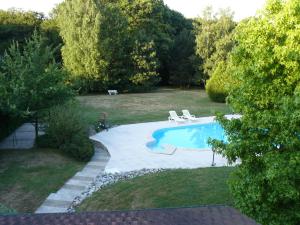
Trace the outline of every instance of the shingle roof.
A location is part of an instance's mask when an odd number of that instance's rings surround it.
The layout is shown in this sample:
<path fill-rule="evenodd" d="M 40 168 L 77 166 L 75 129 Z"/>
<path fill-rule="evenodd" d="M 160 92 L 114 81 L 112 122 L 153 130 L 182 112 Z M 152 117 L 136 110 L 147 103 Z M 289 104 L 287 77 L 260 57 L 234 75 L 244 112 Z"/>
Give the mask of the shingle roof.
<path fill-rule="evenodd" d="M 235 209 L 227 206 L 204 206 L 206 207 L 185 208 L 163 209 L 154 209 L 134 211 L 111 211 L 105 212 L 83 213 L 61 214 L 34 214 L 16 215 L 0 216 L 0 224 L 7 225 L 23 224 L 26 225 L 68 225 L 68 224 L 75 225 L 195 225 L 256 225 L 257 223 L 253 220 L 243 215 Z"/>

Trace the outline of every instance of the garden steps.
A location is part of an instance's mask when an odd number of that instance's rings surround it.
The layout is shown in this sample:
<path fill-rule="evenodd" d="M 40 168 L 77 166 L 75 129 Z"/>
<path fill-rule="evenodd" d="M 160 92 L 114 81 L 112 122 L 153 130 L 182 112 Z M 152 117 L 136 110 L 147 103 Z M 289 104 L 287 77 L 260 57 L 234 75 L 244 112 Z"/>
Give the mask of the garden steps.
<path fill-rule="evenodd" d="M 35 213 L 39 214 L 44 213 L 65 213 L 67 212 L 67 208 L 58 207 L 44 206 L 43 205 L 37 209 Z"/>
<path fill-rule="evenodd" d="M 45 201 L 43 205 L 45 206 L 52 207 L 56 207 L 65 208 L 69 206 L 72 202 L 73 200 L 71 198 L 68 200 L 66 200 L 66 198 L 64 196 L 53 193 L 48 196 L 48 197 Z"/>
<path fill-rule="evenodd" d="M 90 174 L 90 175 L 95 177 L 101 174 L 104 170 L 105 169 L 92 169 L 89 167 L 85 167 L 81 172 L 86 174 Z"/>
<path fill-rule="evenodd" d="M 72 178 L 72 179 L 67 182 L 64 186 L 64 187 L 66 186 L 67 188 L 67 185 L 76 187 L 75 190 L 83 190 L 91 183 L 90 181 L 86 181 L 75 179 Z"/>
<path fill-rule="evenodd" d="M 91 182 L 93 181 L 95 177 L 91 175 L 88 173 L 79 172 L 77 173 L 76 173 L 74 177 L 71 179 L 76 180 L 87 181 Z"/>
<path fill-rule="evenodd" d="M 107 162 L 91 162 L 87 164 L 86 167 L 88 169 L 96 169 L 101 171 L 102 170 L 105 168 Z"/>
<path fill-rule="evenodd" d="M 90 186 L 97 176 L 101 174 L 104 170 L 106 165 L 109 160 L 109 154 L 104 150 L 100 150 L 97 148 L 94 155 L 88 164 L 79 172 L 78 172 L 62 186 L 62 188 L 55 193 L 50 194 L 40 207 L 36 211 L 35 213 L 60 213 L 67 212 L 72 203 L 78 195 L 79 195 L 83 192 Z"/>
<path fill-rule="evenodd" d="M 81 191 L 82 192 L 84 191 L 86 187 L 85 185 L 80 185 L 67 183 L 62 187 L 69 190 Z"/>
<path fill-rule="evenodd" d="M 47 198 L 48 200 L 48 198 L 53 199 L 53 198 L 58 200 L 73 201 L 75 197 L 79 195 L 82 192 L 77 190 L 72 190 L 64 188 L 62 188 L 57 192 L 52 194 Z"/>

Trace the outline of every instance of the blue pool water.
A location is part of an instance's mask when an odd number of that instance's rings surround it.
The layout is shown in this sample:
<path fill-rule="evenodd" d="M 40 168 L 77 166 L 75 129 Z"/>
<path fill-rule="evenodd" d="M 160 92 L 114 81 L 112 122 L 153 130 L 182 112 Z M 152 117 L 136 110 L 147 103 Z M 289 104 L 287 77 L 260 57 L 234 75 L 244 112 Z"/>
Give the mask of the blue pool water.
<path fill-rule="evenodd" d="M 201 124 L 185 126 L 166 128 L 155 131 L 152 135 L 155 141 L 147 144 L 147 147 L 154 151 L 163 151 L 165 145 L 171 145 L 179 148 L 194 149 L 206 149 L 211 148 L 207 142 L 209 138 L 227 141 L 223 128 L 217 123 L 210 123 L 206 124 Z"/>

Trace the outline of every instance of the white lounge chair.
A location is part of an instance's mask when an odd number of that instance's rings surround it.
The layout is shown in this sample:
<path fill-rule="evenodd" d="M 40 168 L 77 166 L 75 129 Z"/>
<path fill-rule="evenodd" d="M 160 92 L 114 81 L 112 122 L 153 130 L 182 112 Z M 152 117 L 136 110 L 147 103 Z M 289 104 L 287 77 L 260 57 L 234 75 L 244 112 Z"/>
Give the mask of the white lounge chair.
<path fill-rule="evenodd" d="M 187 121 L 181 116 L 178 116 L 176 112 L 177 111 L 169 111 L 170 116 L 168 118 L 169 122 L 172 121 L 174 121 L 178 123 Z"/>
<path fill-rule="evenodd" d="M 191 121 L 197 121 L 200 119 L 196 117 L 195 116 L 190 114 L 189 110 L 182 110 L 183 116 L 182 117 Z"/>
<path fill-rule="evenodd" d="M 108 94 L 111 95 L 117 95 L 118 93 L 118 91 L 116 90 L 108 90 Z"/>

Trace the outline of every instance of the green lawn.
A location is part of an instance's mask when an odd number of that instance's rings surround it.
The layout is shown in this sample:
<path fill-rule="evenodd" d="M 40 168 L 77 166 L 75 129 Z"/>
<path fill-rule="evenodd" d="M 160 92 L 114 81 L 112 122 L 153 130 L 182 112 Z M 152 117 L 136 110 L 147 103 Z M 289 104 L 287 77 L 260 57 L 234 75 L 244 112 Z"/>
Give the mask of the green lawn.
<path fill-rule="evenodd" d="M 184 170 L 169 171 L 153 175 L 149 175 L 131 180 L 117 183 L 98 192 L 84 202 L 77 210 L 81 211 L 115 210 L 128 209 L 136 209 L 201 205 L 210 204 L 231 204 L 232 202 L 226 182 L 229 174 L 234 168 L 208 168 L 210 169 Z M 226 104 L 212 102 L 208 97 L 204 90 L 185 90 L 170 88 L 161 88 L 156 91 L 150 93 L 128 94 L 121 94 L 116 96 L 102 95 L 93 95 L 77 97 L 89 123 L 94 123 L 100 116 L 102 112 L 107 112 L 109 121 L 114 125 L 134 123 L 167 120 L 169 110 L 175 110 L 180 114 L 182 109 L 189 109 L 191 113 L 200 116 L 204 116 L 215 115 L 216 112 L 231 113 L 231 111 Z"/>
<path fill-rule="evenodd" d="M 231 167 L 225 167 L 221 168 L 206 168 L 190 170 L 174 170 L 138 177 L 131 180 L 119 182 L 103 189 L 97 192 L 87 199 L 78 207 L 77 211 L 89 211 L 112 210 L 139 209 L 154 208 L 175 207 L 194 206 L 212 204 L 221 204 L 232 205 L 232 199 L 229 193 L 228 186 L 226 182 L 230 173 L 235 169 Z"/>
<path fill-rule="evenodd" d="M 82 108 L 89 123 L 95 123 L 99 118 L 102 112 L 108 113 L 108 118 L 111 123 L 115 125 L 120 124 L 126 124 L 142 122 L 146 122 L 167 120 L 168 116 L 168 111 L 175 110 L 180 114 L 182 109 L 189 109 L 191 113 L 200 116 L 214 115 L 216 112 L 231 113 L 231 111 L 227 105 L 222 103 L 215 103 L 210 100 L 204 90 L 185 90 L 170 88 L 161 88 L 156 91 L 150 93 L 130 94 L 121 94 L 116 96 L 102 95 L 93 95 L 77 97 L 82 106 Z"/>
<path fill-rule="evenodd" d="M 125 209 L 142 208 L 186 206 L 204 204 L 230 204 L 231 200 L 227 190 L 226 180 L 232 168 L 224 168 L 214 169 L 186 170 L 173 171 L 137 178 L 131 181 L 122 182 L 107 188 L 85 201 L 79 210 Z M 49 194 L 56 191 L 84 165 L 60 154 L 54 150 L 34 149 L 25 151 L 14 151 L 10 150 L 0 151 L 0 211 L 7 212 L 15 211 L 24 213 L 33 212 L 46 198 Z M 204 90 L 185 90 L 165 88 L 161 88 L 151 93 L 131 94 L 121 94 L 116 96 L 100 95 L 93 95 L 77 97 L 80 103 L 80 109 L 84 112 L 87 122 L 91 124 L 98 120 L 102 112 L 108 113 L 108 120 L 115 125 L 142 122 L 167 120 L 169 110 L 177 110 L 179 114 L 182 109 L 188 109 L 197 116 L 204 116 L 213 115 L 217 112 L 231 113 L 230 109 L 224 104 L 210 102 Z"/>
<path fill-rule="evenodd" d="M 25 213 L 34 212 L 47 197 L 50 193 L 55 192 L 71 177 L 85 165 L 75 161 L 58 153 L 56 150 L 44 149 L 36 149 L 32 150 L 0 150 L 0 213 L 3 212 L 15 211 Z"/>

